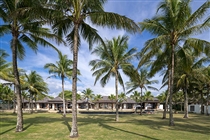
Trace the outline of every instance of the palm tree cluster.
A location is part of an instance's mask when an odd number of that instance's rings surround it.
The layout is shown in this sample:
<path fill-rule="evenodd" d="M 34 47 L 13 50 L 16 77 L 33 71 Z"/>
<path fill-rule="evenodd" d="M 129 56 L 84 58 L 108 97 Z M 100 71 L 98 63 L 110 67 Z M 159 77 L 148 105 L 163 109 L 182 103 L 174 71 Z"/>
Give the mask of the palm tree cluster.
<path fill-rule="evenodd" d="M 11 34 L 12 66 L 5 61 L 6 54 L 0 50 L 0 69 L 0 78 L 14 83 L 17 103 L 17 121 L 16 132 L 23 132 L 22 96 L 21 90 L 27 90 L 30 94 L 30 99 L 34 100 L 43 94 L 47 93 L 48 89 L 46 84 L 39 74 L 33 71 L 28 75 L 26 74 L 22 75 L 18 67 L 17 59 L 23 60 L 25 53 L 25 47 L 27 46 L 37 53 L 38 45 L 52 47 L 59 53 L 59 60 L 55 64 L 51 63 L 45 65 L 49 72 L 61 78 L 62 86 L 63 108 L 65 108 L 65 101 L 64 78 L 72 78 L 72 92 L 71 96 L 72 104 L 72 124 L 70 137 L 78 137 L 77 118 L 77 84 L 79 71 L 77 67 L 78 63 L 78 53 L 82 39 L 89 43 L 89 49 L 91 50 L 94 43 L 100 44 L 92 50 L 92 54 L 96 54 L 99 58 L 90 62 L 95 80 L 95 84 L 99 81 L 103 88 L 109 81 L 111 77 L 115 77 L 116 122 L 119 120 L 118 107 L 125 98 L 125 93 L 129 93 L 140 87 L 140 93 L 137 92 L 131 97 L 142 104 L 142 100 L 147 100 L 151 98 L 151 94 L 145 90 L 148 88 L 158 90 L 150 85 L 158 82 L 150 79 L 159 71 L 163 76 L 162 85 L 168 87 L 168 91 L 170 116 L 169 125 L 174 126 L 172 105 L 173 101 L 173 96 L 181 89 L 185 99 L 185 117 L 187 118 L 187 111 L 188 99 L 192 100 L 196 100 L 199 95 L 201 104 L 208 104 L 209 96 L 210 80 L 209 67 L 206 67 L 209 57 L 210 42 L 193 37 L 209 29 L 210 25 L 210 17 L 205 19 L 207 11 L 210 7 L 210 1 L 208 0 L 196 10 L 192 12 L 190 5 L 191 0 L 162 0 L 157 10 L 157 14 L 151 19 L 147 19 L 137 24 L 131 19 L 112 12 L 106 12 L 103 7 L 107 0 L 47 0 L 17 0 L 0 0 L 0 17 L 4 24 L 0 26 L 0 36 L 8 34 Z M 115 37 L 111 40 L 105 40 L 101 38 L 97 31 L 92 25 L 107 27 L 111 29 L 123 29 L 130 33 L 135 33 L 139 31 L 147 31 L 155 36 L 146 42 L 142 50 L 138 53 L 136 48 L 129 49 L 128 42 L 129 37 L 127 35 Z M 50 40 L 55 40 L 58 44 L 63 43 L 71 48 L 73 55 L 72 60 L 68 59 L 67 55 L 63 55 L 55 46 L 50 43 Z M 92 89 L 87 89 L 82 92 L 87 101 L 93 99 Z M 130 78 L 126 84 L 126 89 L 123 79 L 122 73 Z M 123 94 L 118 95 L 118 83 L 123 87 Z M 132 64 L 135 59 L 139 60 L 137 66 Z M 143 96 L 143 90 L 146 91 Z M 127 88 L 128 92 L 124 92 Z M 96 99 L 100 99 L 99 95 Z M 67 39 L 64 42 L 63 38 Z M 66 115 L 64 110 L 64 116 Z"/>
<path fill-rule="evenodd" d="M 155 36 L 155 37 L 147 41 L 141 53 L 142 58 L 139 63 L 138 67 L 142 66 L 144 63 L 155 58 L 157 59 L 151 62 L 151 75 L 164 70 L 164 76 L 163 83 L 168 84 L 170 114 L 169 125 L 172 126 L 174 125 L 172 106 L 172 97 L 179 89 L 183 89 L 185 93 L 189 92 L 189 83 L 187 79 L 189 76 L 186 74 L 192 74 L 192 68 L 199 68 L 192 65 L 199 61 L 200 56 L 209 57 L 209 50 L 210 42 L 201 39 L 195 38 L 192 36 L 203 32 L 209 29 L 209 17 L 205 20 L 205 15 L 210 7 L 210 1 L 208 0 L 202 5 L 193 13 L 190 6 L 190 0 L 173 1 L 174 0 L 165 0 L 160 3 L 157 11 L 157 15 L 151 19 L 146 19 L 142 22 L 139 23 L 141 29 L 148 31 Z M 206 59 L 202 59 L 199 63 L 200 67 Z M 185 101 L 187 101 L 187 94 L 185 94 Z M 185 102 L 185 107 L 187 110 L 187 102 Z M 177 79 L 181 79 L 177 85 Z M 199 76 L 200 78 L 203 76 Z M 180 87 L 181 81 L 182 83 Z"/>
<path fill-rule="evenodd" d="M 7 104 L 7 108 L 8 110 L 11 109 L 11 105 L 15 105 L 13 103 L 15 102 L 14 97 L 15 97 L 14 92 L 15 91 L 11 91 L 13 90 L 7 85 L 0 84 L 0 100 L 2 103 L 5 102 L 4 104 Z"/>

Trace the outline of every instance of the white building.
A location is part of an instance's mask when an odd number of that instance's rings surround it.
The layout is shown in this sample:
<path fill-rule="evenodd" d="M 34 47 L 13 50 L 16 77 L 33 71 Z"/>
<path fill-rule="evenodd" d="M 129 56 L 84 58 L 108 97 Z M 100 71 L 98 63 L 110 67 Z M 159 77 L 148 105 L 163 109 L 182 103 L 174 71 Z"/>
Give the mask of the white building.
<path fill-rule="evenodd" d="M 190 104 L 192 105 L 188 105 L 188 112 L 190 112 L 200 114 L 201 112 L 201 105 L 199 104 Z M 206 114 L 206 107 L 204 104 L 204 114 Z M 210 115 L 210 104 L 208 107 L 208 112 Z"/>

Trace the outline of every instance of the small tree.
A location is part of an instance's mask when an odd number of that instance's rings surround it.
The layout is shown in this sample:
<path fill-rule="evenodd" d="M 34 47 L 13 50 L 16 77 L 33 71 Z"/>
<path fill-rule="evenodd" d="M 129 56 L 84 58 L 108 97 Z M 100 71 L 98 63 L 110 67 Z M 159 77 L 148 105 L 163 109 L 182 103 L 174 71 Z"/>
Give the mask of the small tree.
<path fill-rule="evenodd" d="M 130 98 L 134 100 L 136 102 L 135 113 L 137 112 L 137 105 L 140 101 L 140 92 L 136 91 L 135 91 L 131 93 L 133 94 L 129 96 L 131 97 Z"/>
<path fill-rule="evenodd" d="M 114 106 L 113 104 L 113 101 L 116 101 L 116 96 L 114 94 L 110 94 L 112 95 L 108 96 L 108 99 L 112 101 L 112 111 Z"/>
<path fill-rule="evenodd" d="M 82 91 L 83 95 L 82 96 L 85 100 L 86 98 L 87 106 L 87 110 L 89 110 L 89 100 L 92 101 L 94 97 L 93 91 L 89 88 L 87 88 L 87 89 Z"/>

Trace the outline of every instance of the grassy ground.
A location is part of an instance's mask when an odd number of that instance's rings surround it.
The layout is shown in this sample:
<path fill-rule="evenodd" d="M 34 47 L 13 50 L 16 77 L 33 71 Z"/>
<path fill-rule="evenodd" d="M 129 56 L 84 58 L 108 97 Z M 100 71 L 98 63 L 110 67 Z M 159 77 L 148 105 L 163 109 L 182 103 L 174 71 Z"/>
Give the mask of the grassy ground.
<path fill-rule="evenodd" d="M 137 114 L 127 115 L 120 115 L 120 122 L 114 122 L 115 115 L 90 115 L 78 114 L 78 122 L 79 136 L 78 140 L 140 140 L 182 140 L 210 140 L 210 116 L 191 114 L 189 119 L 184 119 L 182 114 L 174 114 L 175 126 L 170 128 L 168 125 L 168 119 L 162 120 L 162 113 L 146 115 L 141 116 Z M 15 132 L 16 119 L 16 115 L 5 113 L 0 113 L 0 140 L 70 140 L 69 135 L 71 127 L 71 114 L 67 114 L 67 118 L 64 118 L 60 115 L 62 114 L 50 113 L 24 114 L 24 131 L 20 133 Z"/>

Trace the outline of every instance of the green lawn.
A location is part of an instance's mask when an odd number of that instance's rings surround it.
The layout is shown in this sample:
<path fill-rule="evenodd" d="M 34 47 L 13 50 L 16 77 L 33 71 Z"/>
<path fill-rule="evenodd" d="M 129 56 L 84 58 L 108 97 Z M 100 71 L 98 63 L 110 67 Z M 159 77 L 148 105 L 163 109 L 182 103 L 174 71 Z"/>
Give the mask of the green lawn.
<path fill-rule="evenodd" d="M 170 128 L 168 125 L 168 119 L 162 120 L 161 118 L 162 114 L 161 113 L 157 114 L 145 115 L 141 116 L 136 114 L 128 115 L 120 115 L 120 122 L 114 122 L 115 115 L 87 115 L 79 114 L 78 116 L 79 140 L 143 140 L 206 140 L 210 140 L 210 116 L 191 114 L 189 119 L 184 119 L 182 114 L 174 114 L 175 126 Z M 18 133 L 15 132 L 16 119 L 16 115 L 5 113 L 0 113 L 0 140 L 68 140 L 71 127 L 71 114 L 67 114 L 67 118 L 65 120 L 60 114 L 50 113 L 24 114 L 24 132 Z"/>

